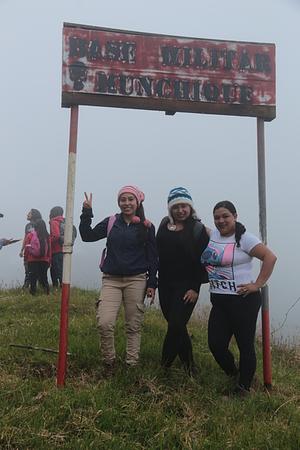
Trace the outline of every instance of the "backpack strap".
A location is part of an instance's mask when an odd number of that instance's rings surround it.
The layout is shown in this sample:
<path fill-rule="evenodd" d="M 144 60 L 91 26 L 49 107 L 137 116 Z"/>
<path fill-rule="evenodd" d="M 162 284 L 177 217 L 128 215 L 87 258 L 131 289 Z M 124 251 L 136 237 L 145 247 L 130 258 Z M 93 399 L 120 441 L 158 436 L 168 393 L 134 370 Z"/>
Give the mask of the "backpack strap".
<path fill-rule="evenodd" d="M 203 223 L 200 220 L 196 220 L 196 221 L 193 228 L 193 236 L 196 242 L 197 241 L 198 241 L 200 237 L 204 227 Z"/>
<path fill-rule="evenodd" d="M 169 223 L 169 218 L 170 217 L 166 216 L 161 220 L 159 227 L 157 228 L 160 229 L 166 225 L 167 225 L 168 221 Z"/>
<path fill-rule="evenodd" d="M 107 228 L 107 237 L 106 235 L 107 239 L 109 235 L 114 224 L 116 220 L 116 215 L 111 215 L 113 216 L 110 216 L 108 221 Z M 107 252 L 107 248 L 105 247 L 102 252 L 101 259 L 100 258 L 99 268 L 102 269 L 102 267 L 103 267 Z"/>
<path fill-rule="evenodd" d="M 109 217 L 107 228 L 107 237 L 108 237 L 113 226 L 116 220 L 116 215 L 113 215 Z"/>

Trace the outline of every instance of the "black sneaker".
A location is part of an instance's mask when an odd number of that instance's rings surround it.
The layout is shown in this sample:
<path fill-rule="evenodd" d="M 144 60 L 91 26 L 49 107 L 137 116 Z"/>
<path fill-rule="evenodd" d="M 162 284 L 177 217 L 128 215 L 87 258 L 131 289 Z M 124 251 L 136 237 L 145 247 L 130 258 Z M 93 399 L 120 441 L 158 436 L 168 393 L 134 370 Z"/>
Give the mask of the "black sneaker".
<path fill-rule="evenodd" d="M 237 384 L 235 387 L 227 389 L 222 391 L 223 396 L 226 398 L 242 398 L 246 397 L 251 394 L 250 391 L 250 389 L 246 389 L 243 385 Z"/>
<path fill-rule="evenodd" d="M 246 397 L 250 395 L 250 389 L 245 388 L 243 385 L 239 384 L 237 384 L 237 386 L 232 390 L 232 394 L 230 395 L 237 397 Z"/>
<path fill-rule="evenodd" d="M 237 378 L 239 375 L 239 370 L 236 368 L 232 369 L 230 372 L 226 372 L 227 376 L 228 376 L 233 379 Z"/>
<path fill-rule="evenodd" d="M 194 378 L 198 376 L 200 372 L 199 368 L 193 363 L 189 367 L 185 367 L 185 370 L 189 377 Z"/>

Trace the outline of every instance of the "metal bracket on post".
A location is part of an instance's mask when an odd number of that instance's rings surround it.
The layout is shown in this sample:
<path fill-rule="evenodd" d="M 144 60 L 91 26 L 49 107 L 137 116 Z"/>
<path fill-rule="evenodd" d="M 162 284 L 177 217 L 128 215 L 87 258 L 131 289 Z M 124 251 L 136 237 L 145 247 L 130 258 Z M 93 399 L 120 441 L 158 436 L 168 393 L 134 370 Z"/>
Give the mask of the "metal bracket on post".
<path fill-rule="evenodd" d="M 266 199 L 266 187 L 265 164 L 265 147 L 264 124 L 264 120 L 260 118 L 257 118 L 257 151 L 258 173 L 258 184 L 259 206 L 259 224 L 261 240 L 266 246 L 267 242 Z M 271 356 L 270 333 L 269 302 L 268 286 L 264 286 L 261 291 L 262 297 L 262 327 L 263 349 L 263 366 L 264 384 L 267 389 L 271 389 L 272 385 L 272 371 Z"/>

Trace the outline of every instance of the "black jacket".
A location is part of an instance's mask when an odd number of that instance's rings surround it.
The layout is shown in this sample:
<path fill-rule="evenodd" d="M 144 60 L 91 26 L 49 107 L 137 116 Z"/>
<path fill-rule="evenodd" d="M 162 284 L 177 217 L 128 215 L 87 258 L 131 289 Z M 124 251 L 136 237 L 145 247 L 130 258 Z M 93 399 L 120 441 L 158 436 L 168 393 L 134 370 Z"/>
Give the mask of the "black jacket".
<path fill-rule="evenodd" d="M 198 293 L 201 284 L 208 282 L 207 272 L 201 262 L 201 255 L 209 241 L 209 237 L 204 226 L 202 226 L 200 233 L 195 233 L 194 229 L 197 223 L 196 219 L 192 219 L 188 221 L 183 230 L 179 231 L 170 231 L 167 226 L 168 221 L 164 220 L 158 230 L 157 235 L 157 245 L 159 257 L 159 282 L 166 283 L 186 283 L 194 290 Z"/>

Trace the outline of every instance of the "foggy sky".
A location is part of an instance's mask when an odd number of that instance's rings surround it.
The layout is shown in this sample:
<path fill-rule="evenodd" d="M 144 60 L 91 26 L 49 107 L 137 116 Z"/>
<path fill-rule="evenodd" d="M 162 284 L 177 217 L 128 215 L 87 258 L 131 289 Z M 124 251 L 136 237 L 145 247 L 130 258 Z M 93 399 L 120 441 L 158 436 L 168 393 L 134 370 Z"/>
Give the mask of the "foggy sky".
<path fill-rule="evenodd" d="M 265 125 L 266 150 L 268 244 L 278 256 L 278 262 L 269 284 L 272 323 L 274 327 L 283 320 L 285 313 L 300 295 L 300 290 L 296 282 L 298 276 L 299 232 L 299 115 L 298 111 L 299 97 L 298 81 L 300 70 L 298 43 L 299 39 L 300 7 L 297 1 L 272 0 L 245 2 L 235 0 L 202 2 L 196 0 L 183 2 L 153 0 L 144 4 L 139 1 L 115 2 L 53 0 L 49 2 L 0 0 L 1 26 L 0 31 L 1 53 L 1 134 L 1 197 L 0 210 L 5 216 L 0 222 L 0 237 L 23 238 L 27 212 L 32 208 L 39 209 L 47 223 L 50 208 L 59 204 L 65 207 L 67 163 L 70 111 L 61 107 L 62 25 L 66 22 L 146 32 L 214 39 L 276 43 L 277 76 L 277 119 Z M 191 192 L 198 214 L 207 226 L 212 226 L 212 208 L 218 200 L 229 199 L 236 204 L 240 219 L 252 233 L 258 234 L 258 203 L 256 137 L 256 118 L 251 118 L 178 113 L 174 116 L 166 116 L 161 112 L 92 107 L 80 107 L 74 224 L 78 226 L 84 191 L 93 192 L 95 223 L 117 211 L 116 193 L 123 184 L 136 184 L 146 193 L 145 208 L 147 217 L 157 226 L 166 212 L 166 197 L 171 188 L 180 185 L 187 187 Z M 104 242 L 82 243 L 78 237 L 74 248 L 72 285 L 97 289 L 100 283 L 98 263 Z M 4 287 L 23 282 L 23 264 L 19 257 L 20 245 L 16 244 L 0 250 L 0 281 Z M 300 301 L 288 316 L 286 327 L 299 334 Z M 207 302 L 209 297 L 204 292 L 200 301 Z"/>

